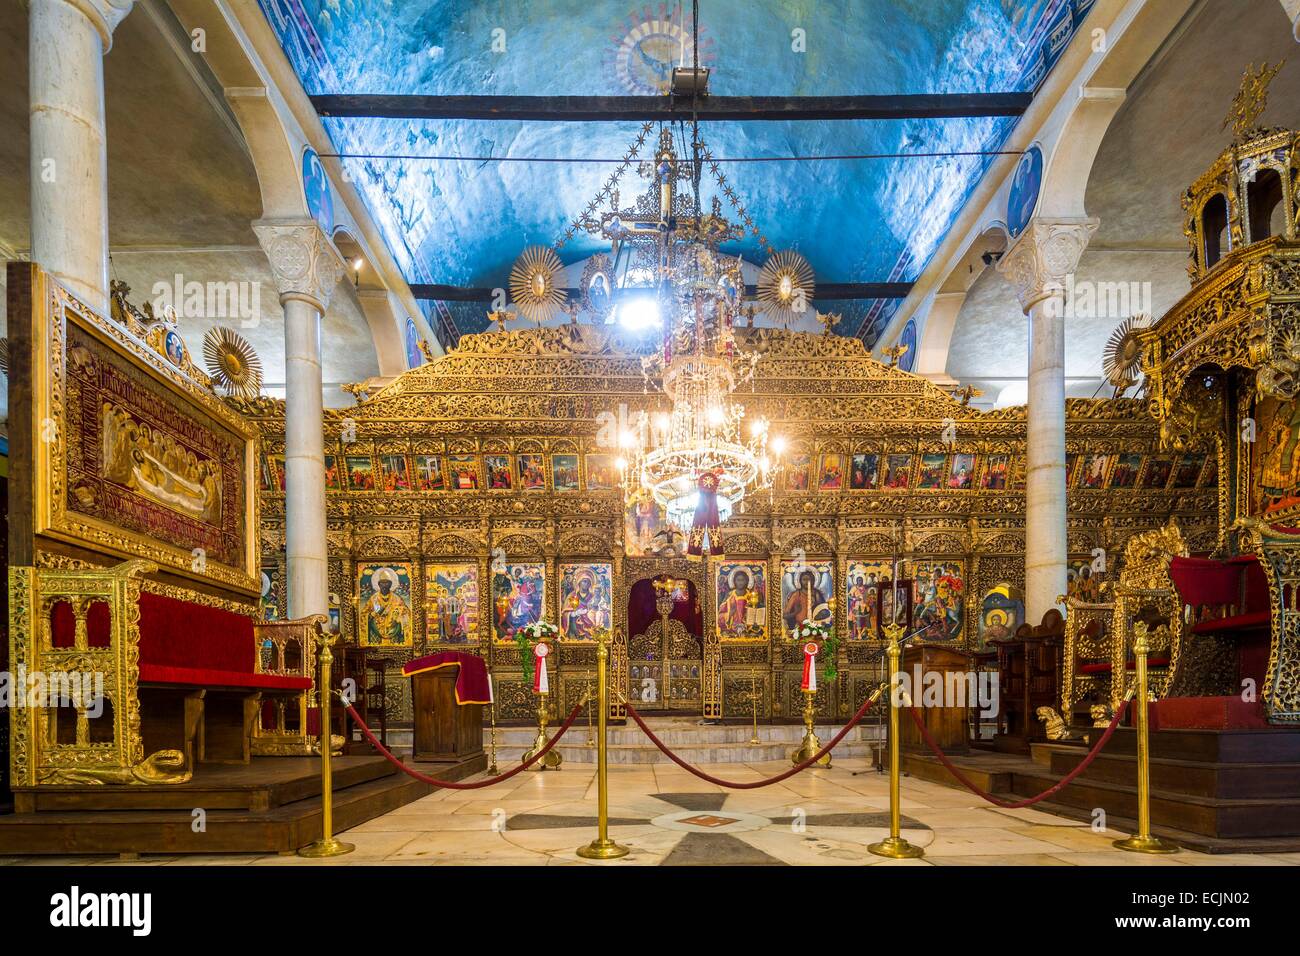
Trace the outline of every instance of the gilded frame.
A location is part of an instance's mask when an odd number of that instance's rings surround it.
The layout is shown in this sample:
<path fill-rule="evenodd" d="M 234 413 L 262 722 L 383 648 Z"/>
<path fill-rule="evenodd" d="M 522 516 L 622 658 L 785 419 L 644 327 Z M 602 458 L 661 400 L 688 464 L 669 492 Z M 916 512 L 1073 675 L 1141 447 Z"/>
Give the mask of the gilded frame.
<path fill-rule="evenodd" d="M 208 584 L 217 583 L 255 598 L 260 593 L 259 514 L 257 486 L 261 433 L 210 392 L 172 366 L 130 330 L 96 313 L 43 273 L 34 269 L 32 296 L 33 319 L 32 374 L 34 473 L 34 533 L 121 558 L 150 560 L 167 570 Z M 71 321 L 122 360 L 144 373 L 184 405 L 216 422 L 242 440 L 244 489 L 242 567 L 236 567 L 209 558 L 196 567 L 194 552 L 98 518 L 72 512 L 66 506 L 67 362 L 67 323 Z M 54 440 L 40 440 L 47 429 L 53 432 Z"/>

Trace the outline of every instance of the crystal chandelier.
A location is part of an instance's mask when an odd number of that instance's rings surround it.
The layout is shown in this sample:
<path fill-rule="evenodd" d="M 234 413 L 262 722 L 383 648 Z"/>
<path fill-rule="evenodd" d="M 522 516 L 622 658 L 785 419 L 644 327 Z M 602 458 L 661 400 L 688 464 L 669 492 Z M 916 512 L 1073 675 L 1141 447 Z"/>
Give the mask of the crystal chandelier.
<path fill-rule="evenodd" d="M 646 123 L 615 174 L 569 227 L 557 248 L 580 230 L 610 242 L 610 253 L 592 256 L 582 277 L 581 301 L 600 321 L 619 322 L 630 331 L 658 330 L 654 351 L 641 360 L 648 387 L 662 392 L 661 409 L 638 414 L 620 435 L 618 465 L 627 502 L 656 502 L 671 525 L 689 534 L 694 526 L 703 486 L 716 504 L 715 527 L 743 508 L 745 497 L 771 489 L 785 444 L 764 418 L 748 417 L 735 392 L 751 380 L 761 354 L 743 349 L 734 331 L 742 314 L 752 326 L 754 308 L 743 308 L 745 288 L 741 259 L 720 254 L 719 245 L 752 233 L 770 250 L 701 140 L 696 123 L 691 125 L 690 159 L 680 159 L 671 127 L 661 127 L 653 162 L 639 161 L 635 169 L 651 186 L 628 208 L 619 207 L 618 179 L 633 164 L 652 127 Z M 813 297 L 812 272 L 798 253 L 773 253 L 758 276 L 757 297 L 766 313 L 786 322 Z M 549 306 L 544 296 L 559 283 L 560 262 L 535 251 L 520 258 L 512 274 L 512 294 L 526 315 Z M 745 226 L 724 218 L 720 198 L 713 196 L 707 215 L 700 204 L 700 178 L 706 165 Z M 608 211 L 596 212 L 602 199 L 609 199 Z"/>
<path fill-rule="evenodd" d="M 652 171 L 661 229 L 644 251 L 653 254 L 654 295 L 660 318 L 659 347 L 642 361 L 647 382 L 656 384 L 667 401 L 668 410 L 640 416 L 621 439 L 623 486 L 629 500 L 652 496 L 671 524 L 686 533 L 692 528 L 699 500 L 701 475 L 716 475 L 717 521 L 724 522 L 742 506 L 746 495 L 770 489 L 777 469 L 775 448 L 769 449 L 769 422 L 758 417 L 746 421 L 745 407 L 735 399 L 736 388 L 750 380 L 760 355 L 740 349 L 734 331 L 745 291 L 740 259 L 721 255 L 717 243 L 737 234 L 722 216 L 716 199 L 711 215 L 702 215 L 698 199 L 698 164 L 679 164 L 670 132 L 663 132 Z M 694 184 L 693 196 L 681 195 L 676 186 L 683 179 Z"/>
<path fill-rule="evenodd" d="M 707 473 L 716 473 L 719 520 L 725 522 L 741 505 L 747 493 L 770 489 L 776 469 L 769 447 L 769 424 L 759 417 L 745 422 L 745 407 L 735 400 L 735 388 L 750 378 L 759 355 L 738 351 L 732 327 L 743 286 L 738 263 L 725 260 L 706 245 L 695 245 L 688 264 L 672 270 L 671 290 L 660 298 L 661 313 L 665 318 L 658 350 L 642 362 L 648 379 L 657 383 L 668 403 L 669 410 L 641 416 L 621 439 L 624 488 L 629 498 L 648 493 L 665 511 L 669 523 L 686 532 L 691 528 L 699 498 L 698 477 Z"/>

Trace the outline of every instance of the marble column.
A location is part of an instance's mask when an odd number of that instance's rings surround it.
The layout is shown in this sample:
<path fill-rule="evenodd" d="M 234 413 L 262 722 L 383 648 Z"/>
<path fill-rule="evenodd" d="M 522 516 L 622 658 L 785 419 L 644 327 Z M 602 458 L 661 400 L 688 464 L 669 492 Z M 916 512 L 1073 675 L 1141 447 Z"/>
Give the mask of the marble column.
<path fill-rule="evenodd" d="M 263 220 L 252 224 L 271 265 L 284 313 L 286 398 L 285 419 L 285 499 L 288 611 L 291 618 L 328 612 L 328 583 L 321 349 L 321 317 L 345 268 L 332 242 L 312 220 Z"/>
<path fill-rule="evenodd" d="M 1029 323 L 1027 435 L 1025 596 L 1027 620 L 1036 625 L 1046 611 L 1056 606 L 1057 596 L 1066 593 L 1068 548 L 1065 434 L 1064 330 L 1064 285 L 1067 276 L 1073 273 L 1098 219 L 1034 219 L 999 262 L 998 268 L 1013 285 Z"/>
<path fill-rule="evenodd" d="M 29 0 L 29 46 L 31 258 L 84 301 L 107 314 L 108 308 L 107 170 L 105 128 L 103 57 L 110 47 L 113 30 L 130 11 L 134 0 Z"/>

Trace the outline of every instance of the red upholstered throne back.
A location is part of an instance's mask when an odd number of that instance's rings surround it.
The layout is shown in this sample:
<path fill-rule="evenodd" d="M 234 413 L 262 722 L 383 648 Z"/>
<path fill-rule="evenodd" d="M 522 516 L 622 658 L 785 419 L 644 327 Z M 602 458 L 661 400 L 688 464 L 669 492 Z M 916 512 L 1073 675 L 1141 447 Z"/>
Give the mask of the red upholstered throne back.
<path fill-rule="evenodd" d="M 232 672 L 253 672 L 256 658 L 256 644 L 252 617 L 221 609 L 191 603 L 142 591 L 139 599 L 140 661 L 148 664 Z"/>

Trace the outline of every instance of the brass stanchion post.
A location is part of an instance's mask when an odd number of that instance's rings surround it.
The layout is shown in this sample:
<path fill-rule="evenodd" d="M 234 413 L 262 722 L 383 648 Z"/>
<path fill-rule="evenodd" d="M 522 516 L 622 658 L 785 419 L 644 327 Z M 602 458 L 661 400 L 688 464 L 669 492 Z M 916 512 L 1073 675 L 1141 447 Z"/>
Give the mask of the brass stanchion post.
<path fill-rule="evenodd" d="M 486 771 L 489 776 L 496 776 L 499 772 L 497 764 L 497 729 L 495 719 L 495 694 L 494 679 L 490 669 L 488 673 L 490 730 L 490 751 L 489 764 Z"/>
<path fill-rule="evenodd" d="M 758 733 L 758 711 L 760 698 L 757 692 L 756 681 L 756 677 L 751 674 L 751 683 L 750 700 L 752 708 L 752 734 L 750 742 L 751 746 L 759 746 L 761 743 Z"/>
<path fill-rule="evenodd" d="M 1138 832 L 1128 838 L 1114 841 L 1113 845 L 1122 850 L 1151 854 L 1166 854 L 1178 852 L 1178 847 L 1150 834 L 1150 791 L 1148 690 L 1147 657 L 1149 649 L 1147 623 L 1138 620 L 1134 625 L 1134 649 L 1137 685 L 1136 700 L 1138 711 L 1136 721 L 1138 785 Z"/>
<path fill-rule="evenodd" d="M 608 789 L 607 734 L 608 696 L 607 671 L 609 634 L 603 631 L 598 633 L 597 664 L 598 669 L 597 682 L 598 724 L 597 754 L 598 816 L 598 836 L 591 843 L 578 849 L 577 854 L 585 859 L 604 860 L 620 858 L 628 854 L 629 850 L 608 837 Z"/>
<path fill-rule="evenodd" d="M 298 855 L 313 858 L 331 857 L 352 852 L 356 846 L 335 839 L 333 835 L 332 804 L 332 771 L 331 762 L 332 740 L 330 715 L 333 692 L 331 684 L 331 667 L 333 659 L 331 648 L 334 639 L 325 633 L 318 637 L 321 647 L 318 692 L 320 743 L 322 770 L 322 835 L 319 840 L 298 850 Z"/>
<path fill-rule="evenodd" d="M 905 629 L 895 622 L 885 626 L 884 631 L 890 642 L 888 649 L 888 664 L 890 672 L 889 744 L 890 764 L 890 835 L 885 840 L 868 845 L 869 851 L 876 855 L 897 859 L 919 858 L 923 856 L 924 850 L 901 837 L 900 781 L 901 767 L 900 757 L 898 696 L 901 692 L 901 650 L 900 641 Z"/>

